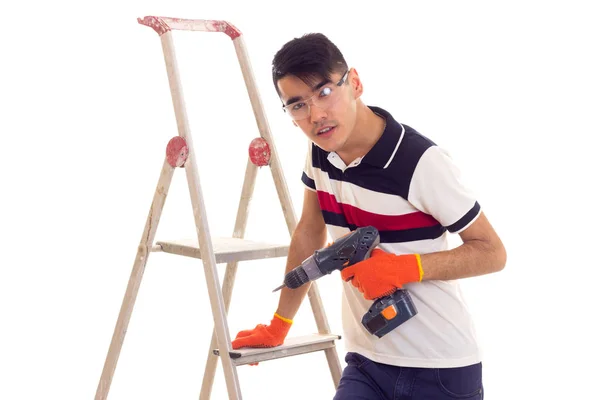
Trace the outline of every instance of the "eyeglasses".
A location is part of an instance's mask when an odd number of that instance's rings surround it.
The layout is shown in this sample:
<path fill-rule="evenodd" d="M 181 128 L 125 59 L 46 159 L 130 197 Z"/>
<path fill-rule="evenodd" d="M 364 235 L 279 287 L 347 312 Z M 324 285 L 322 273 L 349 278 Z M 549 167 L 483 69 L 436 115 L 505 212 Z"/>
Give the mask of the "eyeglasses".
<path fill-rule="evenodd" d="M 315 106 L 322 109 L 327 109 L 333 106 L 339 99 L 342 91 L 340 88 L 346 81 L 349 71 L 348 69 L 337 83 L 329 83 L 319 88 L 319 92 L 307 99 L 298 101 L 290 104 L 282 106 L 284 112 L 294 120 L 301 120 L 309 117 L 310 113 L 310 103 Z"/>

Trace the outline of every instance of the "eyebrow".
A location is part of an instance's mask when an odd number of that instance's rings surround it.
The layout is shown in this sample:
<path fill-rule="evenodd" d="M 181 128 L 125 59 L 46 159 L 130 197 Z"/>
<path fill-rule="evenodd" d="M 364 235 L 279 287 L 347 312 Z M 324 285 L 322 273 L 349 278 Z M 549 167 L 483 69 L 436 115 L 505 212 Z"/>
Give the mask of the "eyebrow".
<path fill-rule="evenodd" d="M 285 102 L 285 106 L 287 106 L 298 101 L 302 100 L 302 97 L 298 96 L 295 96 L 290 98 Z M 330 81 L 326 79 L 320 82 L 312 88 L 312 91 L 315 91 L 319 89 L 328 83 L 330 83 Z"/>

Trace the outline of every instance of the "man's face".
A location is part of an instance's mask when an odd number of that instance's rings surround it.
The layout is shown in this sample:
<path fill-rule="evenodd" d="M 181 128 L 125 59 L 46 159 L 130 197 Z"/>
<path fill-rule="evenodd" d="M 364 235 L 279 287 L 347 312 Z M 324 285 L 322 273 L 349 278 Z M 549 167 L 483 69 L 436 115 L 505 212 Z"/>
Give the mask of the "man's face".
<path fill-rule="evenodd" d="M 331 77 L 331 81 L 316 79 L 308 85 L 297 77 L 289 75 L 279 80 L 278 85 L 280 96 L 288 114 L 296 125 L 303 131 L 308 138 L 325 151 L 338 151 L 343 148 L 354 127 L 356 115 L 356 106 L 354 93 L 352 85 L 347 84 L 352 75 L 349 71 L 348 74 L 336 74 Z"/>

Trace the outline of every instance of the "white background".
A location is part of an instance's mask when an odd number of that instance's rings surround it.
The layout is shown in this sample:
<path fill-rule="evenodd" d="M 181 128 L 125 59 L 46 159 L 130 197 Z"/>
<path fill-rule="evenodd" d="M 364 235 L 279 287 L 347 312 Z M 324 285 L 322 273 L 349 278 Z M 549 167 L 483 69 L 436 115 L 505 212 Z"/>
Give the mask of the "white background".
<path fill-rule="evenodd" d="M 597 398 L 598 356 L 597 241 L 599 98 L 598 13 L 588 1 L 425 2 L 266 2 L 114 1 L 95 2 L 11 2 L 1 7 L 0 101 L 1 203 L 0 212 L 0 399 L 93 399 L 159 173 L 167 141 L 177 133 L 160 42 L 155 32 L 136 23 L 136 18 L 149 15 L 228 20 L 242 30 L 296 209 L 300 211 L 303 188 L 299 180 L 304 159 L 305 137 L 283 116 L 270 79 L 271 57 L 287 40 L 311 31 L 324 32 L 339 46 L 364 81 L 364 102 L 386 108 L 396 117 L 450 150 L 506 245 L 509 257 L 503 273 L 463 281 L 464 291 L 477 324 L 484 355 L 486 399 Z M 168 255 L 151 254 L 110 392 L 110 399 L 197 399 L 213 326 L 201 261 Z M 250 140 L 258 135 L 233 46 L 225 34 L 174 33 L 212 234 L 231 236 Z M 245 399 L 331 399 L 334 391 L 323 353 L 317 353 L 238 368 Z M 229 320 L 231 334 L 269 321 L 279 298 L 270 291 L 280 283 L 284 258 L 240 264 Z M 268 169 L 260 169 L 247 233 L 248 238 L 286 242 L 289 238 Z M 176 172 L 156 238 L 194 237 L 193 218 L 183 170 Z M 333 331 L 340 332 L 340 285 L 336 275 L 318 282 Z M 305 301 L 290 335 L 312 332 L 316 326 Z M 216 400 L 228 397 L 220 367 L 213 392 Z M 343 340 L 338 351 L 343 364 Z"/>

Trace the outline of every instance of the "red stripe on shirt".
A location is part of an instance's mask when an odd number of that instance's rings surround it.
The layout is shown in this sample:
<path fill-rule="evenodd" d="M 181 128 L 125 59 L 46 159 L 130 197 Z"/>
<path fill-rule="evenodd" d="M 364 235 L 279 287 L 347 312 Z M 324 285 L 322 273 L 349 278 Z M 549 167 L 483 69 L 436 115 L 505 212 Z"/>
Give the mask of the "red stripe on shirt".
<path fill-rule="evenodd" d="M 419 211 L 414 212 L 401 215 L 386 215 L 369 212 L 352 205 L 340 203 L 336 200 L 335 196 L 329 193 L 321 191 L 317 191 L 319 203 L 322 210 L 344 215 L 348 223 L 358 226 L 364 226 L 371 225 L 380 230 L 401 230 L 430 227 L 439 225 L 438 221 L 430 215 Z"/>

